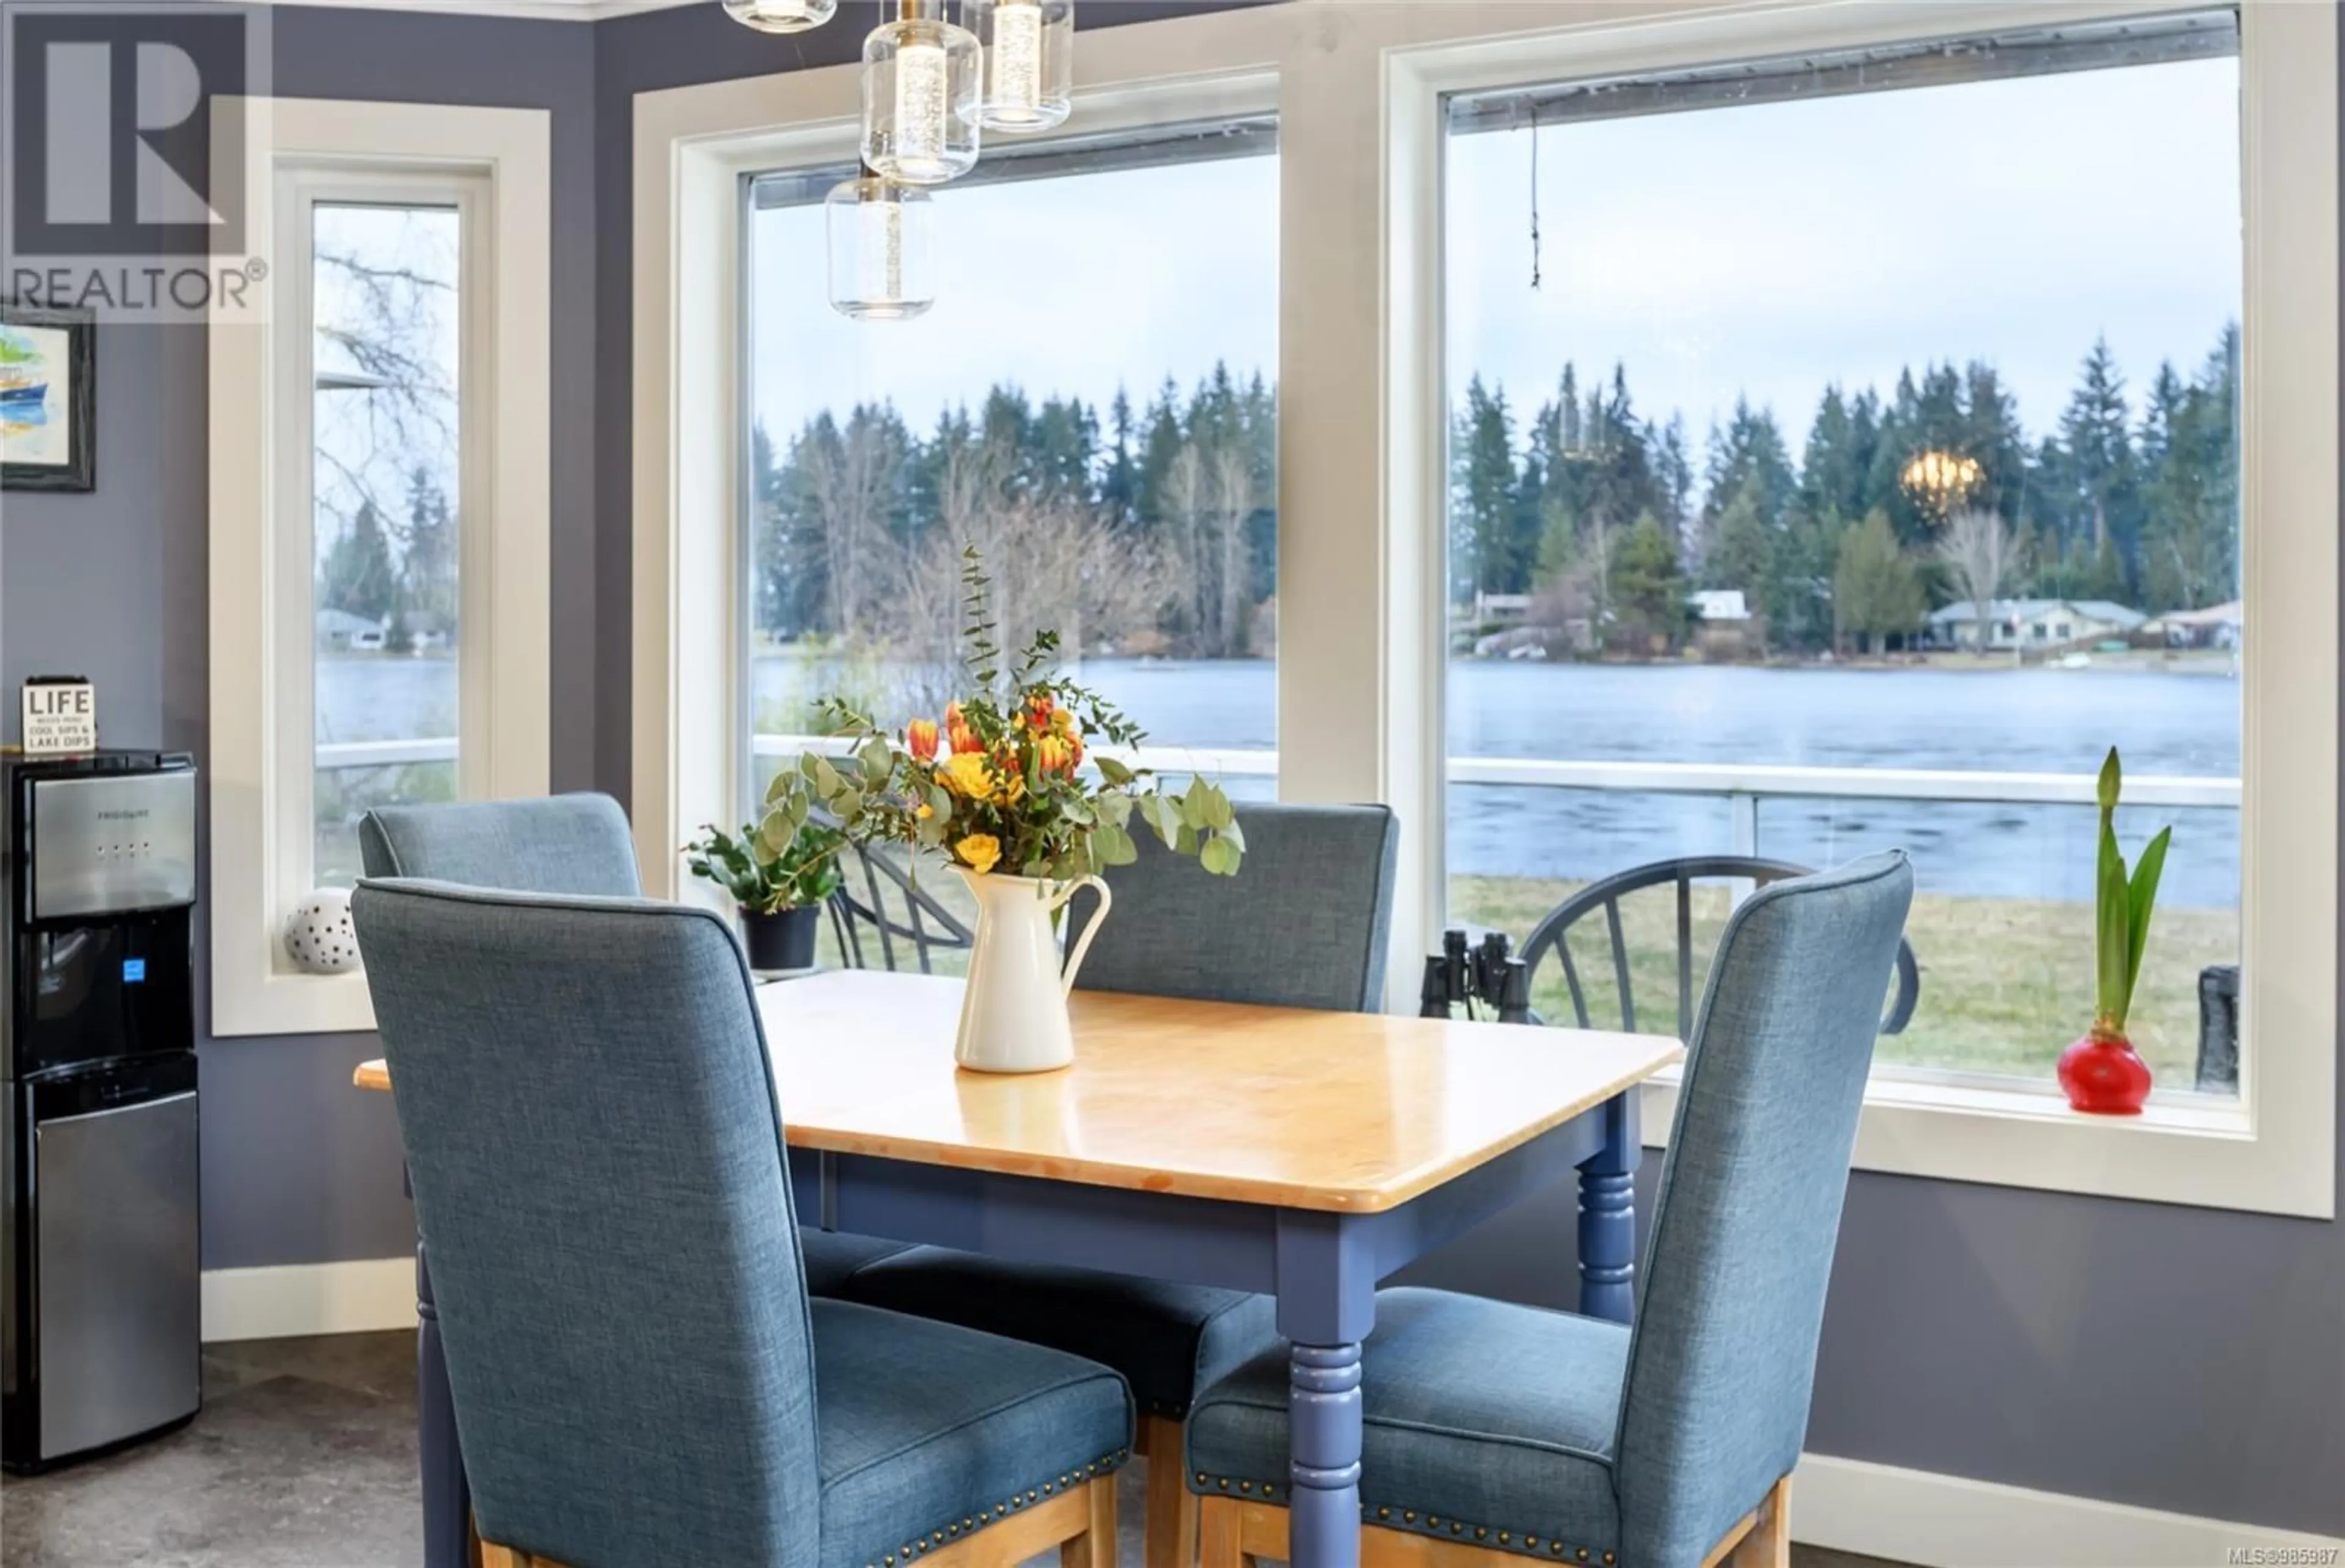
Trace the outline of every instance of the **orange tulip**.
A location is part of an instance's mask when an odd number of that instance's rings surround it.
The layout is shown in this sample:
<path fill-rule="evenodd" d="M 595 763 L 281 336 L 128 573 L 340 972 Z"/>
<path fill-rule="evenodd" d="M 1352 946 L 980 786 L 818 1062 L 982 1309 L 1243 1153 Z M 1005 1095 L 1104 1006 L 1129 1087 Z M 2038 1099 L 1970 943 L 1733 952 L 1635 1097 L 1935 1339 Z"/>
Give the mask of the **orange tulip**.
<path fill-rule="evenodd" d="M 958 703 L 952 703 L 947 707 L 945 718 L 946 733 L 951 750 L 955 753 L 975 752 L 980 748 L 973 732 L 967 723 L 960 706 Z"/>
<path fill-rule="evenodd" d="M 923 763 L 929 763 L 935 759 L 939 747 L 939 726 L 933 720 L 919 719 L 910 722 L 907 727 L 907 741 L 909 751 L 916 759 Z"/>
<path fill-rule="evenodd" d="M 1044 733 L 1037 743 L 1038 761 L 1042 771 L 1072 774 L 1076 763 L 1076 754 L 1064 738 L 1055 733 Z"/>
<path fill-rule="evenodd" d="M 1046 693 L 1038 693 L 1029 700 L 1028 726 L 1038 734 L 1051 731 L 1054 704 L 1051 696 Z"/>

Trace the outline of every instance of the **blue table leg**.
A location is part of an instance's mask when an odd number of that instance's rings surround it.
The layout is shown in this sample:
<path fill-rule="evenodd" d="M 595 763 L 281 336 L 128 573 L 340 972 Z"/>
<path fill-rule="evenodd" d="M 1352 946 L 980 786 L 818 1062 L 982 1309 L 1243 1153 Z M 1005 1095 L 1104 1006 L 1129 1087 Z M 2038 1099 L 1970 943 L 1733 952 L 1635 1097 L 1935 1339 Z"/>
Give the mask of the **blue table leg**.
<path fill-rule="evenodd" d="M 1604 1144 L 1599 1152 L 1580 1165 L 1578 1232 L 1581 1314 L 1625 1322 L 1631 1319 L 1634 1288 L 1634 1177 L 1642 1155 L 1639 1112 L 1639 1090 L 1631 1088 L 1608 1101 L 1604 1108 Z"/>
<path fill-rule="evenodd" d="M 1279 1216 L 1277 1247 L 1278 1321 L 1280 1332 L 1290 1340 L 1290 1549 L 1292 1568 L 1357 1568 L 1360 1559 L 1360 1483 L 1363 1432 L 1362 1346 L 1375 1321 L 1375 1270 L 1365 1236 L 1341 1215 L 1288 1211 Z"/>
<path fill-rule="evenodd" d="M 417 1250 L 417 1309 L 419 1320 L 417 1388 L 425 1568 L 469 1568 L 471 1502 L 448 1381 L 446 1361 L 423 1242 L 419 1237 Z"/>

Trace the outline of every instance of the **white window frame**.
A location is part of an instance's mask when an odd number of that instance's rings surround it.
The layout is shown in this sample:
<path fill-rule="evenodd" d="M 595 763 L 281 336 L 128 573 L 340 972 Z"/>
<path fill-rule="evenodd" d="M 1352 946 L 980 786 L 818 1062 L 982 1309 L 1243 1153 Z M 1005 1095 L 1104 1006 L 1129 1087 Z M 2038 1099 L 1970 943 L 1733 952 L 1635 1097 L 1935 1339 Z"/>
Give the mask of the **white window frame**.
<path fill-rule="evenodd" d="M 314 546 L 310 497 L 313 370 L 309 319 L 310 216 L 319 202 L 452 205 L 462 215 L 459 501 L 459 794 L 470 799 L 544 794 L 550 775 L 550 116 L 543 111 L 293 99 L 228 98 L 216 103 L 214 116 L 241 117 L 242 137 L 214 136 L 215 147 L 243 147 L 247 230 L 259 249 L 222 260 L 258 275 L 246 300 L 224 299 L 209 319 L 211 960 L 215 1037 L 366 1031 L 375 1024 L 363 972 L 318 976 L 292 967 L 279 940 L 284 920 L 309 890 L 314 828 Z"/>
<path fill-rule="evenodd" d="M 1099 129 L 1137 103 L 1274 87 L 1280 122 L 1279 793 L 1289 801 L 1386 801 L 1404 822 L 1387 1005 L 1412 1007 L 1416 956 L 1433 949 L 1444 917 L 1445 452 L 1440 96 L 1446 93 L 2202 6 L 2167 0 L 1810 0 L 1459 3 L 1433 6 L 1279 5 L 1085 33 L 1079 54 L 1077 128 Z M 2329 1219 L 2335 1214 L 2339 404 L 2337 21 L 2331 6 L 2249 0 L 2241 7 L 2247 235 L 2243 577 L 2259 627 L 2243 673 L 2243 1065 L 2238 1103 L 2159 1101 L 2136 1121 L 2079 1118 L 2046 1093 L 1879 1078 L 1869 1096 L 1856 1153 L 1861 1168 Z M 739 176 L 745 171 L 837 156 L 850 145 L 857 73 L 844 66 L 638 96 L 634 121 L 634 814 L 641 857 L 654 892 L 685 892 L 677 847 L 697 823 L 727 817 L 737 773 L 736 602 Z M 1676 1087 L 1648 1087 L 1647 1138 L 1667 1136 Z"/>

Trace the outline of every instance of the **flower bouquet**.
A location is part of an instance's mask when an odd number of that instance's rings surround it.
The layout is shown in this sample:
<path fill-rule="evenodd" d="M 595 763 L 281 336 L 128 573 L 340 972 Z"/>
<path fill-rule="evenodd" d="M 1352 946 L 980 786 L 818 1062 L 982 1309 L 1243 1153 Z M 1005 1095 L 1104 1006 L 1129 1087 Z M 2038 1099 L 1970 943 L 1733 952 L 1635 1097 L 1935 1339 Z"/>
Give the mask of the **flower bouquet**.
<path fill-rule="evenodd" d="M 772 781 L 759 835 L 768 845 L 787 845 L 820 810 L 854 843 L 892 843 L 942 853 L 975 894 L 980 910 L 956 1057 L 966 1067 L 996 1071 L 1042 1071 L 1072 1059 L 1064 998 L 1109 900 L 1100 871 L 1137 859 L 1136 832 L 1145 826 L 1172 853 L 1194 856 L 1207 874 L 1235 875 L 1245 845 L 1226 793 L 1202 776 L 1174 794 L 1150 773 L 1092 747 L 1135 748 L 1144 738 L 1138 727 L 1096 693 L 1051 670 L 1060 645 L 1055 632 L 1041 631 L 1007 665 L 997 644 L 988 578 L 975 549 L 964 552 L 966 695 L 947 706 L 941 720 L 918 719 L 892 733 L 845 702 L 824 702 L 825 724 L 844 747 L 836 754 L 807 753 Z M 1056 916 L 1077 888 L 1095 887 L 1102 906 L 1061 966 Z"/>

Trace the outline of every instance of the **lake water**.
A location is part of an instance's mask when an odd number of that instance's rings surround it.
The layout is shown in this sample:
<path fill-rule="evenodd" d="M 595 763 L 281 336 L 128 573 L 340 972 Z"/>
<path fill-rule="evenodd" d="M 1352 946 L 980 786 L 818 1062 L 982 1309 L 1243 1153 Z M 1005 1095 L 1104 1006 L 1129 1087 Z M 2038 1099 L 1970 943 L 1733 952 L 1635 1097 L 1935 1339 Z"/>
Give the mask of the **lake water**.
<path fill-rule="evenodd" d="M 1589 665 L 1468 661 L 1452 665 L 1449 728 L 1453 755 L 2090 774 L 2114 743 L 2133 774 L 2235 778 L 2239 757 L 2238 682 L 2218 673 L 2099 670 L 1786 669 L 1698 665 Z M 1759 847 L 1767 855 L 1818 865 L 1891 845 L 1912 850 L 1924 888 L 1981 896 L 2089 898 L 2095 850 L 2095 814 L 2084 807 L 1783 799 L 1760 806 Z M 1448 858 L 1455 873 L 1584 878 L 1673 855 L 1726 851 L 1733 842 L 1723 800 L 1566 790 L 1461 785 L 1451 792 Z M 1089 660 L 1080 676 L 1132 715 L 1160 745 L 1265 750 L 1275 744 L 1275 679 L 1271 663 Z M 334 738 L 350 740 L 443 733 L 453 712 L 452 665 L 438 660 L 324 659 L 318 685 Z M 2237 814 L 2228 810 L 2122 812 L 2119 833 L 2131 850 L 2166 820 L 2177 829 L 2161 902 L 2222 909 L 2238 903 Z M 761 708 L 799 702 L 828 682 L 821 662 L 776 654 L 757 660 L 755 686 Z M 1233 793 L 1268 794 L 1265 782 Z"/>

